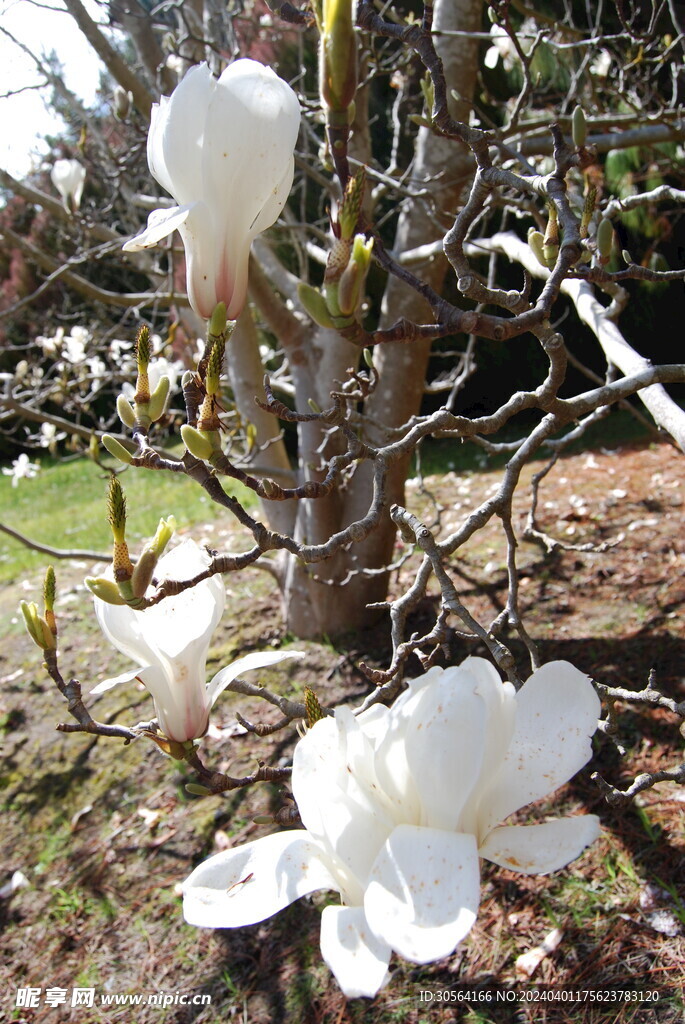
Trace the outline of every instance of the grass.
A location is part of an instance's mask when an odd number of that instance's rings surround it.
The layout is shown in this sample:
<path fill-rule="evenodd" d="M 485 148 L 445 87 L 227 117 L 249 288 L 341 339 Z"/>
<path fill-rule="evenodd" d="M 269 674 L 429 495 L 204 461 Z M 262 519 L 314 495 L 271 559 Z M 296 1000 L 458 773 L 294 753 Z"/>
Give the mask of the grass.
<path fill-rule="evenodd" d="M 108 475 L 88 458 L 80 457 L 72 461 L 41 460 L 41 472 L 33 479 L 21 479 L 15 488 L 9 476 L 0 475 L 0 521 L 35 541 L 56 548 L 107 552 L 111 544 L 106 501 Z M 126 495 L 128 511 L 127 534 L 131 548 L 154 533 L 160 516 L 174 515 L 179 529 L 219 519 L 230 514 L 212 502 L 202 489 L 181 475 L 130 468 L 121 474 L 120 479 Z M 45 554 L 31 550 L 7 535 L 0 534 L 0 584 L 14 581 L 27 572 L 44 567 L 48 559 Z M 248 507 L 257 504 L 252 493 L 239 484 L 228 483 L 225 489 Z"/>

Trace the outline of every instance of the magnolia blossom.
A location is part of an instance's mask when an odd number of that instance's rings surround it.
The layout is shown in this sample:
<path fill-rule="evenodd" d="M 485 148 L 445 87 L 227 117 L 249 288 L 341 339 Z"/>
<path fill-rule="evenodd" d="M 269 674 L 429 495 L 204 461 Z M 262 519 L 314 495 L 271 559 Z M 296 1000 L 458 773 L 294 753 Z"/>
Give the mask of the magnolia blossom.
<path fill-rule="evenodd" d="M 35 477 L 38 473 L 41 466 L 37 463 L 31 463 L 27 454 L 21 453 L 12 463 L 11 468 L 3 467 L 2 470 L 3 474 L 8 475 L 12 477 L 12 487 L 18 486 L 19 481 L 22 477 L 29 479 Z"/>
<path fill-rule="evenodd" d="M 63 204 L 67 210 L 79 210 L 86 174 L 85 168 L 76 159 L 60 159 L 55 162 L 51 171 L 51 179 L 55 187 L 62 197 Z"/>
<path fill-rule="evenodd" d="M 487 68 L 494 69 L 501 58 L 506 71 L 511 71 L 516 64 L 520 60 L 518 52 L 509 34 L 502 26 L 495 24 L 490 27 L 490 33 L 493 45 L 486 51 L 484 63 Z M 526 19 L 523 23 L 517 37 L 523 53 L 527 55 L 531 51 L 536 31 L 536 25 L 534 19 Z M 525 38 L 532 35 L 533 38 Z"/>
<path fill-rule="evenodd" d="M 342 906 L 326 906 L 321 918 L 321 951 L 346 996 L 374 996 L 383 983 L 392 950 L 414 963 L 426 963 L 449 955 L 473 926 L 479 903 L 479 857 L 525 874 L 554 872 L 576 857 L 599 833 L 598 819 L 592 815 L 556 819 L 535 825 L 501 825 L 515 810 L 557 789 L 587 762 L 601 705 L 588 678 L 567 662 L 551 662 L 535 672 L 517 694 L 484 659 L 468 658 L 459 668 L 434 668 L 414 681 L 390 709 L 377 705 L 355 718 L 347 707 L 316 723 L 295 748 L 291 785 L 305 829 L 275 834 L 215 855 L 196 868 L 184 884 L 184 915 L 191 925 L 232 928 L 264 920 L 299 897 L 322 888 L 339 892 Z"/>
<path fill-rule="evenodd" d="M 95 612 L 102 631 L 116 649 L 134 661 L 138 667 L 98 684 L 90 693 L 101 693 L 119 683 L 138 678 L 152 695 L 159 727 L 169 739 L 181 742 L 202 737 L 207 732 L 210 711 L 217 698 L 234 678 L 251 669 L 270 666 L 287 658 L 304 656 L 298 652 L 257 652 L 244 656 L 218 672 L 207 685 L 205 680 L 206 660 L 212 634 L 223 613 L 225 601 L 225 591 L 221 576 L 214 575 L 200 584 L 143 611 L 135 611 L 127 605 L 112 605 L 94 596 Z M 157 566 L 157 577 L 190 580 L 205 570 L 210 563 L 210 555 L 191 540 L 186 540 L 161 558 Z"/>
<path fill-rule="evenodd" d="M 188 296 L 197 314 L 208 320 L 219 301 L 225 303 L 229 319 L 236 319 L 245 304 L 249 250 L 253 238 L 276 221 L 292 185 L 294 166 L 293 152 L 299 130 L 300 110 L 295 92 L 269 68 L 247 58 L 232 63 L 217 81 L 205 63 L 191 68 L 173 94 L 153 107 L 147 150 L 150 171 L 159 184 L 172 194 L 178 205 L 170 209 L 156 210 L 150 215 L 147 228 L 123 247 L 130 252 L 154 245 L 178 228 L 186 251 Z"/>

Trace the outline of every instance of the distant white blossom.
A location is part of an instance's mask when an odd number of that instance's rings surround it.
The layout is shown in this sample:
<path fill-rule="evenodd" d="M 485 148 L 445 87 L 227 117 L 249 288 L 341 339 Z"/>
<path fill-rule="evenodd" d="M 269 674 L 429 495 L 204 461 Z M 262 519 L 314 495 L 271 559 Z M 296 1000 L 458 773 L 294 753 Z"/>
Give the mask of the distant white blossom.
<path fill-rule="evenodd" d="M 31 463 L 27 454 L 21 453 L 12 463 L 11 468 L 5 467 L 2 468 L 2 473 L 12 477 L 12 487 L 18 486 L 19 481 L 22 477 L 29 479 L 35 477 L 38 473 L 41 466 L 37 463 Z"/>

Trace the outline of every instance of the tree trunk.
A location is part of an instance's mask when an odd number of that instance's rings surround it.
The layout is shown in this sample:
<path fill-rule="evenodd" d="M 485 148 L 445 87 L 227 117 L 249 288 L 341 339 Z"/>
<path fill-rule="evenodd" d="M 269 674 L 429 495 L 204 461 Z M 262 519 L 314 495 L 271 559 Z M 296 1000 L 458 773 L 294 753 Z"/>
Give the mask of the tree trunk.
<path fill-rule="evenodd" d="M 283 589 L 288 628 L 297 635 L 305 637 L 324 633 L 332 636 L 371 625 L 378 613 L 368 610 L 365 605 L 386 599 L 389 573 L 348 575 L 357 569 L 380 569 L 391 562 L 396 530 L 387 513 L 379 527 L 363 542 L 319 565 L 306 567 L 290 560 Z M 398 224 L 394 248 L 398 253 L 432 241 L 439 235 L 436 219 L 447 229 L 453 221 L 466 183 L 470 180 L 474 161 L 464 144 L 439 138 L 421 127 L 417 140 L 414 180 L 418 186 L 433 181 L 431 209 L 426 203 L 414 203 L 404 209 Z M 411 345 L 395 344 L 382 346 L 373 356 L 381 378 L 376 392 L 367 403 L 366 413 L 390 426 L 399 426 L 420 410 L 430 346 L 426 341 Z M 324 539 L 367 514 L 372 494 L 372 466 L 362 463 L 347 487 L 328 502 L 307 502 L 308 542 Z M 438 43 L 448 85 L 467 101 L 454 103 L 451 113 L 458 119 L 468 120 L 468 99 L 473 93 L 477 68 L 478 42 L 461 36 L 443 36 Z M 402 316 L 419 323 L 428 321 L 431 312 L 420 295 L 390 276 L 383 301 L 384 322 L 390 323 Z M 446 30 L 479 31 L 483 5 L 477 0 L 436 0 L 434 28 Z M 394 502 L 403 503 L 408 459 L 391 467 L 387 491 L 388 507 Z M 439 292 L 448 266 L 444 257 L 438 256 L 419 272 L 422 278 Z M 332 378 L 322 372 L 316 376 L 320 391 L 324 380 L 326 391 Z M 336 348 L 332 339 L 328 357 Z M 380 439 L 370 435 L 372 444 Z"/>

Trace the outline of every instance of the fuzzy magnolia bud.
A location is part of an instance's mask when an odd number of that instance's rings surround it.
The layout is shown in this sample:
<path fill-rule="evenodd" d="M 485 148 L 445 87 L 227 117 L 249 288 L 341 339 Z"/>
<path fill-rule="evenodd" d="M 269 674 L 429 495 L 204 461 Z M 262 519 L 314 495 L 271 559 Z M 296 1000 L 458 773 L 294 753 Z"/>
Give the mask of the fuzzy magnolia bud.
<path fill-rule="evenodd" d="M 24 618 L 25 624 L 31 638 L 42 650 L 55 649 L 56 645 L 56 637 L 45 618 L 39 613 L 37 605 L 33 602 L 20 601 L 20 609 Z"/>
<path fill-rule="evenodd" d="M 363 166 L 348 181 L 338 214 L 338 224 L 341 239 L 347 240 L 352 239 L 356 229 L 364 197 L 366 180 L 366 170 Z"/>
<path fill-rule="evenodd" d="M 315 692 L 310 688 L 305 685 L 304 692 L 306 715 L 306 721 L 307 727 L 311 727 L 318 721 L 324 718 L 325 716 Z"/>
<path fill-rule="evenodd" d="M 148 403 L 150 396 L 148 374 L 148 370 L 150 359 L 149 327 L 143 325 L 140 329 L 136 341 L 136 359 L 138 374 L 136 387 L 135 400 L 136 404 Z"/>
<path fill-rule="evenodd" d="M 115 580 L 120 583 L 130 580 L 133 570 L 125 537 L 126 523 L 126 500 L 120 482 L 116 476 L 111 477 L 108 497 L 108 519 L 112 531 L 113 541 L 113 565 Z"/>
<path fill-rule="evenodd" d="M 129 91 L 125 90 L 122 86 L 118 85 L 114 89 L 113 104 L 113 110 L 115 118 L 120 121 L 125 121 L 129 115 L 133 102 L 133 94 Z"/>

